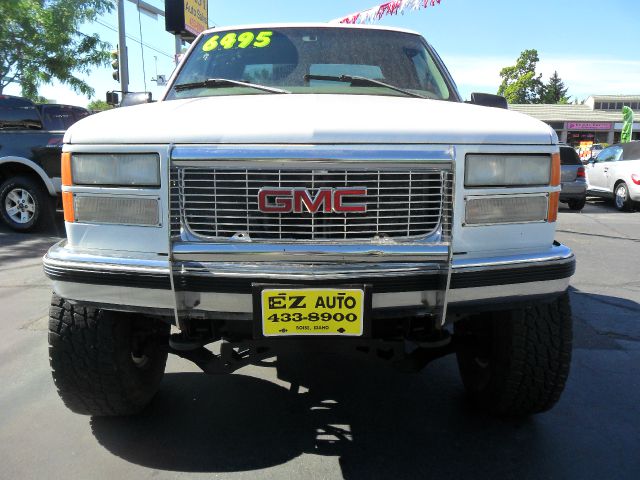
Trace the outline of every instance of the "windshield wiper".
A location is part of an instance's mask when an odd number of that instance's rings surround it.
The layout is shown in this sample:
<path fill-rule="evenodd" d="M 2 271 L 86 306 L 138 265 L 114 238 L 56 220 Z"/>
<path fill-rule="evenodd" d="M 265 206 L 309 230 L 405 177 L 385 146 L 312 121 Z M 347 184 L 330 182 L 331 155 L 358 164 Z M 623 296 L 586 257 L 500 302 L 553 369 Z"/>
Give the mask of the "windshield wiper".
<path fill-rule="evenodd" d="M 214 88 L 234 86 L 240 86 L 255 89 L 272 93 L 285 94 L 290 94 L 291 92 L 286 90 L 242 81 L 220 78 L 211 78 L 203 81 L 197 82 L 178 84 L 173 87 L 176 92 L 202 88 Z"/>
<path fill-rule="evenodd" d="M 336 76 L 317 75 L 311 74 L 306 74 L 304 77 L 304 81 L 315 80 L 336 81 L 341 82 L 350 83 L 351 86 L 381 86 L 404 94 L 413 97 L 426 99 L 427 97 L 377 80 L 365 77 L 344 75 Z"/>

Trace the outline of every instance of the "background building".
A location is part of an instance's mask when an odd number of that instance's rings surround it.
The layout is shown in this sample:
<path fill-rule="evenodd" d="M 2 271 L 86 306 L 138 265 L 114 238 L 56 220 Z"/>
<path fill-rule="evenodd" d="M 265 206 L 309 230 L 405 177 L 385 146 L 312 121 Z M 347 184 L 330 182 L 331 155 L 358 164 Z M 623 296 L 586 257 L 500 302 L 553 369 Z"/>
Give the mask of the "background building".
<path fill-rule="evenodd" d="M 581 105 L 565 104 L 515 104 L 509 105 L 509 109 L 530 115 L 550 125 L 556 132 L 560 141 L 576 147 L 585 142 L 602 143 L 610 144 L 619 142 L 622 128 L 622 109 L 624 105 L 629 106 L 634 112 L 634 120 L 632 140 L 640 140 L 640 95 L 595 95 L 590 97 Z"/>

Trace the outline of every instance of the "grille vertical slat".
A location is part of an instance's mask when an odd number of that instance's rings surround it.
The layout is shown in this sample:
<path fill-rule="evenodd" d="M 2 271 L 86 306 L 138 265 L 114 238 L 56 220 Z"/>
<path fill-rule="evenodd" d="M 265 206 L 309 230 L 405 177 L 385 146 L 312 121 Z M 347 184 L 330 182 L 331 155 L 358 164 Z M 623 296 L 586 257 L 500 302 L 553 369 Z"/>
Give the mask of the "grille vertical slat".
<path fill-rule="evenodd" d="M 181 227 L 198 237 L 224 239 L 240 233 L 247 233 L 251 240 L 314 241 L 347 241 L 360 240 L 369 241 L 386 236 L 396 239 L 424 237 L 436 232 L 442 227 L 443 231 L 451 228 L 446 217 L 451 214 L 450 209 L 452 182 L 451 172 L 430 168 L 347 168 L 338 166 L 329 168 L 263 168 L 252 170 L 242 168 L 241 167 L 171 167 L 171 227 L 173 236 L 179 234 Z M 348 201 L 367 204 L 367 211 L 341 213 L 320 211 L 315 213 L 263 213 L 258 210 L 257 196 L 260 188 L 306 188 L 310 195 L 315 196 L 319 188 L 341 188 L 367 188 L 367 197 L 354 197 Z"/>

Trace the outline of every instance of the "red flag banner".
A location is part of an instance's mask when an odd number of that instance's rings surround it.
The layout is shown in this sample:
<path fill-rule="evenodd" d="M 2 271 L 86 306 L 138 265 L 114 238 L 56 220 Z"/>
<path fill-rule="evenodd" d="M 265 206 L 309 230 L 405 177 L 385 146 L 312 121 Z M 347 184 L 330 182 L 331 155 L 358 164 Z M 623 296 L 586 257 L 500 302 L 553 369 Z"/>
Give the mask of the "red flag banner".
<path fill-rule="evenodd" d="M 380 20 L 384 15 L 396 15 L 408 9 L 412 10 L 416 10 L 440 4 L 441 0 L 395 0 L 371 8 L 363 11 L 350 14 L 343 18 L 333 20 L 332 22 L 350 24 L 362 24 Z"/>

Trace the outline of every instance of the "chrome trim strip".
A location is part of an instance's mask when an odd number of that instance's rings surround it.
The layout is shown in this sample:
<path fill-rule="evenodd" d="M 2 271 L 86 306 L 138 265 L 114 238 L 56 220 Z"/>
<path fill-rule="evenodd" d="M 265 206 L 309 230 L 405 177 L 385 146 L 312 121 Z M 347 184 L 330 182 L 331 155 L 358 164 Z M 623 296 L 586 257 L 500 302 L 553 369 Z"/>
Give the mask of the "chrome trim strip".
<path fill-rule="evenodd" d="M 265 276 L 272 275 L 278 278 L 281 273 L 278 269 L 290 269 L 292 265 L 297 264 L 306 269 L 307 275 L 331 275 L 331 272 L 345 274 L 357 269 L 362 272 L 373 273 L 392 272 L 397 276 L 399 269 L 406 271 L 407 275 L 430 268 L 431 262 L 446 260 L 447 246 L 430 247 L 396 246 L 388 253 L 381 252 L 379 246 L 342 246 L 350 251 L 346 253 L 335 249 L 332 255 L 338 258 L 333 264 L 313 264 L 313 272 L 309 273 L 309 262 L 313 262 L 314 255 L 309 256 L 309 246 L 300 246 L 289 258 L 281 246 L 271 246 L 265 258 L 253 249 L 254 245 L 231 245 L 223 244 L 222 255 L 232 255 L 241 249 L 238 255 L 244 263 L 231 263 L 227 260 L 216 258 L 216 268 L 220 268 L 223 275 L 254 276 L 262 272 Z M 79 250 L 68 247 L 67 240 L 62 240 L 51 247 L 43 259 L 44 264 L 65 268 L 97 271 L 104 270 L 134 273 L 170 273 L 169 257 L 149 253 L 100 250 Z M 570 248 L 561 244 L 557 244 L 542 252 L 474 258 L 454 254 L 452 268 L 454 272 L 479 271 L 490 269 L 521 267 L 554 262 L 571 261 L 574 256 Z M 183 249 L 178 250 L 179 255 L 190 255 L 192 251 L 205 256 L 210 256 L 207 250 L 203 251 L 200 244 L 193 245 L 185 244 Z M 266 263 L 271 255 L 278 261 L 281 254 L 295 263 L 280 266 L 276 263 L 270 264 Z M 335 263 L 345 261 L 361 263 L 361 265 L 340 265 Z M 214 258 L 218 249 L 219 245 L 209 245 Z M 350 255 L 368 257 L 366 261 L 360 262 Z M 192 257 L 183 259 L 188 262 L 200 260 Z M 331 262 L 330 258 L 320 255 L 321 260 Z M 410 257 L 407 262 L 402 257 Z M 242 250 L 250 250 L 244 254 Z M 255 254 L 261 258 L 253 258 Z"/>
<path fill-rule="evenodd" d="M 81 302 L 109 304 L 124 307 L 146 307 L 174 311 L 175 307 L 175 300 L 168 290 L 164 290 L 106 285 L 95 285 L 71 282 L 53 281 L 53 289 L 60 297 L 70 300 Z"/>
<path fill-rule="evenodd" d="M 69 247 L 66 238 L 53 245 L 43 257 L 43 264 L 65 268 L 98 271 L 117 271 L 129 273 L 155 273 L 160 274 L 169 273 L 169 257 L 150 253 L 102 250 L 79 250 Z"/>
<path fill-rule="evenodd" d="M 432 273 L 435 274 L 442 273 L 442 263 L 390 263 L 382 265 L 362 263 L 340 264 L 333 263 L 323 264 L 314 264 L 311 270 L 309 264 L 299 263 L 283 263 L 261 264 L 252 263 L 194 262 L 185 262 L 177 266 L 182 276 L 211 277 L 216 276 L 233 279 L 242 278 L 252 278 L 270 280 L 334 280 L 342 281 L 353 280 L 358 278 L 375 276 L 380 278 L 389 277 L 410 277 Z"/>
<path fill-rule="evenodd" d="M 564 291 L 569 285 L 570 277 L 562 279 L 515 284 L 465 288 L 459 289 L 451 289 L 449 300 L 450 305 L 469 302 L 477 302 L 481 305 L 484 300 L 499 299 L 509 301 L 513 301 L 519 298 L 523 299 L 529 297 L 557 293 Z"/>
<path fill-rule="evenodd" d="M 314 145 L 309 144 L 289 145 L 240 145 L 231 144 L 227 145 L 188 146 L 177 145 L 172 148 L 171 158 L 174 163 L 196 160 L 200 166 L 200 161 L 216 159 L 215 164 L 220 165 L 219 160 L 265 160 L 273 162 L 275 160 L 314 160 L 367 162 L 378 161 L 415 161 L 423 164 L 428 161 L 451 162 L 455 155 L 453 147 L 418 145 Z"/>
<path fill-rule="evenodd" d="M 318 245 L 296 244 L 262 244 L 230 243 L 217 244 L 193 242 L 173 243 L 173 256 L 174 260 L 195 261 L 206 261 L 275 262 L 279 261 L 310 262 L 318 261 L 337 262 L 366 262 L 373 263 L 395 261 L 393 262 L 414 261 L 446 261 L 448 254 L 448 244 L 428 245 L 368 245 L 364 244 Z"/>
<path fill-rule="evenodd" d="M 529 266 L 536 264 L 566 260 L 569 261 L 574 255 L 570 248 L 562 244 L 557 244 L 550 247 L 547 251 L 539 252 L 485 257 L 469 258 L 462 257 L 454 258 L 452 268 L 456 271 L 479 271 L 489 268 L 494 269 L 502 267 Z"/>
<path fill-rule="evenodd" d="M 365 159 L 360 160 L 346 159 L 348 160 L 316 159 L 302 160 L 298 158 L 292 159 L 258 160 L 254 159 L 236 160 L 222 160 L 214 158 L 203 160 L 172 160 L 172 166 L 181 168 L 206 167 L 223 169 L 238 168 L 252 170 L 275 169 L 307 169 L 312 170 L 337 168 L 361 168 L 385 170 L 415 169 L 419 168 L 437 171 L 449 171 L 451 167 L 451 161 L 444 163 L 424 158 L 417 160 L 398 160 L 394 161 Z"/>

